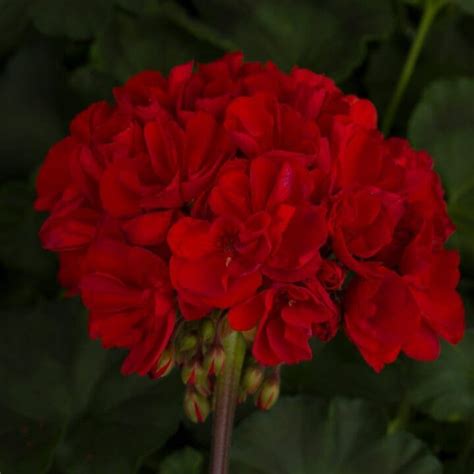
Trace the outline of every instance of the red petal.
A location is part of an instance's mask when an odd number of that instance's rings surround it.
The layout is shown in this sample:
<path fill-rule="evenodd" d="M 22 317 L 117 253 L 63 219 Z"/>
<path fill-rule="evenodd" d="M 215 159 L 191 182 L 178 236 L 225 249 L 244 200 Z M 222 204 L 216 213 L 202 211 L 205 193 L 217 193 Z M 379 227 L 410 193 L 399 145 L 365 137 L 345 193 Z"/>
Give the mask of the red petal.
<path fill-rule="evenodd" d="M 251 329 L 256 326 L 256 325 L 265 312 L 265 307 L 262 294 L 260 294 L 230 309 L 227 316 L 230 326 L 237 331 L 246 331 Z"/>
<path fill-rule="evenodd" d="M 123 163 L 117 163 L 108 167 L 102 176 L 100 183 L 100 195 L 103 206 L 113 217 L 125 217 L 132 216 L 140 212 L 139 197 L 136 192 L 140 185 L 132 164 Z"/>
<path fill-rule="evenodd" d="M 408 356 L 414 359 L 422 361 L 431 361 L 437 359 L 440 353 L 440 344 L 438 338 L 434 332 L 425 325 L 423 323 L 420 328 L 408 342 L 403 347 L 403 352 Z"/>
<path fill-rule="evenodd" d="M 35 210 L 42 211 L 50 210 L 59 198 L 71 181 L 70 168 L 70 162 L 74 157 L 78 146 L 76 141 L 72 137 L 68 137 L 53 145 L 50 149 L 43 164 L 40 169 L 36 181 L 36 189 L 38 196 L 35 202 Z"/>
<path fill-rule="evenodd" d="M 198 258 L 207 254 L 212 250 L 213 246 L 210 237 L 210 225 L 207 221 L 184 217 L 176 222 L 171 228 L 168 234 L 168 243 L 174 255 L 186 258 Z"/>
<path fill-rule="evenodd" d="M 144 304 L 146 295 L 143 290 L 128 287 L 120 280 L 111 275 L 98 274 L 96 273 L 84 276 L 81 281 L 80 285 L 82 298 L 85 306 L 92 311 L 113 312 L 124 311 Z"/>
<path fill-rule="evenodd" d="M 121 225 L 129 242 L 141 246 L 155 246 L 160 244 L 166 240 L 167 233 L 174 215 L 174 211 L 158 211 L 138 216 L 128 220 Z"/>

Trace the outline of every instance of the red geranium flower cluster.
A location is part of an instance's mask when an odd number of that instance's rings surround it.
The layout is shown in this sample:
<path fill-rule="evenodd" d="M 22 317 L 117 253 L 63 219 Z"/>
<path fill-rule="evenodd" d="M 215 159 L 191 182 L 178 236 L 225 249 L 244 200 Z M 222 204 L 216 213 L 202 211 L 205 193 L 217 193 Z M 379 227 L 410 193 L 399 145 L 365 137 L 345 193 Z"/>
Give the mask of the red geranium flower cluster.
<path fill-rule="evenodd" d="M 124 373 L 152 374 L 174 331 L 177 314 L 188 321 L 207 317 L 214 309 L 225 310 L 232 329 L 249 332 L 254 358 L 263 365 L 291 364 L 311 358 L 310 337 L 329 341 L 341 326 L 375 371 L 394 361 L 401 352 L 420 360 L 432 360 L 439 355 L 439 337 L 456 344 L 464 332 L 463 305 L 457 292 L 459 255 L 443 248 L 454 227 L 447 215 L 440 182 L 427 153 L 414 151 L 404 139 L 384 139 L 376 127 L 376 111 L 370 102 L 342 93 L 330 79 L 299 67 L 286 74 L 271 63 L 243 62 L 241 54 L 230 54 L 210 64 L 184 64 L 173 69 L 167 78 L 152 70 L 133 76 L 124 86 L 114 89 L 115 105 L 99 101 L 73 119 L 69 136 L 52 147 L 38 175 L 36 209 L 50 213 L 39 234 L 45 248 L 60 254 L 60 282 L 72 292 L 79 292 L 90 313 L 90 333 L 108 347 L 125 347 L 130 351 L 122 369 Z"/>

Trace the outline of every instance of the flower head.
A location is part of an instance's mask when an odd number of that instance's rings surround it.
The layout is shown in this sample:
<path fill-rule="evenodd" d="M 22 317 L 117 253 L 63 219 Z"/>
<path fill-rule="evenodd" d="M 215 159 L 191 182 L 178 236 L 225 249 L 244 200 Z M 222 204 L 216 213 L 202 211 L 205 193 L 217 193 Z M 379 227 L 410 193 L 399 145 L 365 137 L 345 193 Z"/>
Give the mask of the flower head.
<path fill-rule="evenodd" d="M 90 335 L 101 339 L 103 346 L 129 349 L 122 372 L 160 377 L 180 365 L 187 387 L 186 409 L 193 419 L 204 421 L 210 408 L 207 398 L 225 361 L 221 343 L 229 323 L 232 330 L 244 332 L 254 359 L 252 376 L 245 393 L 257 392 L 258 405 L 267 409 L 276 398 L 277 386 L 259 380 L 267 368 L 311 359 L 311 338 L 329 341 L 341 327 L 376 371 L 403 353 L 418 360 L 431 360 L 439 356 L 439 338 L 457 344 L 464 332 L 464 309 L 456 288 L 459 278 L 459 256 L 443 247 L 454 228 L 448 216 L 439 178 L 433 170 L 430 156 L 412 149 L 405 139 L 386 139 L 376 130 L 377 114 L 371 102 L 343 94 L 330 79 L 299 67 L 286 74 L 271 63 L 244 62 L 241 53 L 231 53 L 209 64 L 186 64 L 173 68 L 167 78 L 155 70 L 141 72 L 114 90 L 115 103 L 94 103 L 72 121 L 69 135 L 51 148 L 38 175 L 36 209 L 50 213 L 39 234 L 44 247 L 60 255 L 60 282 L 72 293 L 79 293 L 89 311 Z"/>

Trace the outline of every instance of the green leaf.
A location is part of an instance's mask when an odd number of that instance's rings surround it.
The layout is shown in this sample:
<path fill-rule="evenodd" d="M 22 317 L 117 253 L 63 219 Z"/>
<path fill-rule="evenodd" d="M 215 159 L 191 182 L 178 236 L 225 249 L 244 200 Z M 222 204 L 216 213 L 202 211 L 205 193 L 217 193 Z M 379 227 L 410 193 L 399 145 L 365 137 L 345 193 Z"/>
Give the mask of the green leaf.
<path fill-rule="evenodd" d="M 103 28 L 112 10 L 114 0 L 74 0 L 70 1 L 58 0 L 46 0 L 42 1 L 33 2 L 30 9 L 30 16 L 34 24 L 40 32 L 52 36 L 64 36 L 79 40 L 87 39 L 92 37 Z"/>
<path fill-rule="evenodd" d="M 155 382 L 135 376 L 125 380 L 120 374 L 118 364 L 112 364 L 95 387 L 93 396 L 89 398 L 89 405 L 87 411 L 68 433 L 58 452 L 58 464 L 67 473 L 103 473 L 109 470 L 115 474 L 127 474 L 135 472 L 139 464 L 144 458 L 163 445 L 176 430 L 180 419 L 182 388 L 176 376 L 161 382 Z M 88 470 L 84 470 L 84 460 L 88 466 Z"/>
<path fill-rule="evenodd" d="M 33 418 L 22 416 L 8 409 L 0 408 L 0 412 L 2 421 L 0 428 L 0 468 L 5 474 L 12 473 L 46 473 L 51 465 L 53 451 L 58 442 L 63 430 L 63 428 L 60 423 L 50 422 L 46 422 L 38 418 Z"/>
<path fill-rule="evenodd" d="M 474 219 L 472 215 L 472 207 L 474 203 L 474 160 L 472 160 L 472 151 L 474 147 L 474 79 L 442 80 L 432 84 L 426 91 L 422 99 L 415 110 L 409 124 L 409 138 L 416 147 L 428 150 L 432 155 L 435 161 L 436 170 L 440 173 L 447 191 L 448 206 L 458 230 L 454 237 L 453 244 L 459 247 L 463 254 L 463 264 L 474 269 Z"/>
<path fill-rule="evenodd" d="M 410 372 L 409 383 L 409 395 L 411 402 L 437 420 L 446 421 L 457 421 L 474 416 L 474 330 L 470 329 L 466 333 L 463 341 L 454 347 L 444 342 L 440 358 L 434 362 L 419 364 L 413 364 Z"/>
<path fill-rule="evenodd" d="M 145 8 L 147 3 L 147 0 L 115 0 L 116 5 L 128 11 L 136 13 L 142 12 Z"/>
<path fill-rule="evenodd" d="M 0 56 L 6 53 L 11 49 L 12 49 L 19 40 L 26 29 L 28 24 L 28 19 L 24 11 L 31 0 L 0 0 Z"/>
<path fill-rule="evenodd" d="M 471 14 L 474 15 L 474 1 L 472 0 L 453 0 L 454 2 L 455 3 L 466 12 Z"/>
<path fill-rule="evenodd" d="M 204 457 L 202 453 L 190 447 L 187 447 L 179 451 L 173 453 L 164 459 L 159 470 L 159 474 L 200 474 L 203 472 L 204 462 Z"/>
<path fill-rule="evenodd" d="M 441 466 L 422 443 L 411 435 L 404 433 L 386 435 L 386 420 L 376 407 L 364 401 L 337 398 L 328 403 L 317 399 L 297 397 L 283 399 L 268 413 L 256 413 L 242 422 L 236 429 L 231 457 L 234 463 L 234 472 L 241 474 L 367 474 L 382 472 L 386 474 L 441 474 Z"/>
<path fill-rule="evenodd" d="M 94 37 L 105 28 L 112 14 L 115 5 L 129 12 L 137 13 L 143 11 L 147 0 L 15 0 L 0 0 L 0 51 L 0 55 L 9 50 L 20 37 L 30 22 L 43 34 L 49 36 L 70 38 L 76 40 L 86 40 Z"/>
<path fill-rule="evenodd" d="M 282 367 L 283 382 L 282 389 L 291 394 L 302 393 L 327 397 L 339 395 L 364 398 L 382 404 L 395 403 L 399 402 L 403 395 L 402 374 L 402 366 L 401 362 L 386 367 L 381 373 L 377 374 L 362 358 L 353 344 L 349 341 L 345 335 L 340 335 L 329 343 L 318 343 L 313 350 L 313 359 L 309 362 L 302 363 L 295 365 Z M 339 374 L 344 374 L 343 378 Z"/>
<path fill-rule="evenodd" d="M 113 87 L 117 86 L 117 81 L 111 75 L 101 71 L 97 71 L 94 67 L 88 65 L 77 68 L 71 75 L 69 83 L 72 89 L 77 93 L 85 108 L 89 104 L 101 100 L 107 100 L 111 102 L 113 99 Z"/>
<path fill-rule="evenodd" d="M 62 100 L 62 78 L 61 71 L 57 66 L 55 53 L 47 42 L 39 40 L 36 44 L 28 46 L 17 51 L 7 63 L 0 79 L 0 102 L 2 106 L 2 114 L 5 119 L 2 123 L 2 133 L 0 137 L 0 175 L 2 180 L 29 175 L 42 160 L 49 147 L 63 135 L 66 127 L 61 116 Z"/>
<path fill-rule="evenodd" d="M 286 70 L 297 65 L 327 74 L 338 80 L 346 78 L 365 58 L 367 43 L 371 40 L 381 39 L 389 34 L 393 25 L 391 6 L 389 2 L 381 2 L 377 0 L 368 0 L 358 3 L 356 9 L 352 0 L 323 0 L 316 2 L 306 0 L 295 2 L 288 0 L 271 1 L 265 0 L 256 2 L 249 0 L 238 2 L 230 0 L 193 0 L 203 21 L 214 28 L 227 40 L 233 43 L 235 49 L 242 49 L 249 60 L 273 60 Z"/>
<path fill-rule="evenodd" d="M 187 17 L 184 11 L 177 5 L 166 2 L 155 7 L 150 7 L 141 15 L 135 17 L 117 12 L 105 31 L 98 38 L 92 49 L 93 63 L 96 70 L 111 76 L 117 81 L 125 81 L 133 74 L 146 69 L 154 69 L 167 73 L 171 67 L 194 59 L 201 61 L 207 61 L 223 54 L 227 47 L 204 26 Z"/>
<path fill-rule="evenodd" d="M 55 257 L 41 248 L 38 236 L 38 232 L 43 219 L 33 208 L 34 193 L 31 185 L 20 182 L 9 182 L 0 187 L 0 227 L 2 231 L 0 235 L 0 263 L 8 274 L 8 284 L 4 288 L 6 299 L 3 303 L 4 308 L 10 299 L 16 306 L 27 303 L 38 298 L 43 294 L 57 291 L 57 287 L 55 275 L 56 271 Z M 21 298 L 15 301 L 12 293 L 18 290 L 21 283 L 28 294 L 22 293 Z"/>
<path fill-rule="evenodd" d="M 444 135 L 466 129 L 470 130 L 474 125 L 474 93 L 474 79 L 461 79 L 437 81 L 426 90 L 422 99 L 415 110 L 410 122 L 409 135 L 415 146 L 426 148 L 437 145 L 436 134 L 442 130 Z M 440 166 L 444 165 L 443 172 L 449 173 L 448 157 L 441 157 Z M 467 166 L 471 166 L 468 161 Z"/>
<path fill-rule="evenodd" d="M 176 430 L 180 417 L 181 405 L 180 384 L 176 377 L 155 381 L 136 376 L 124 378 L 120 373 L 121 353 L 103 350 L 98 343 L 87 338 L 85 314 L 76 300 L 67 300 L 31 311 L 4 312 L 0 317 L 0 333 L 8 336 L 0 347 L 0 419 L 9 416 L 10 421 L 9 432 L 21 432 L 24 425 L 34 428 L 38 422 L 44 423 L 49 435 L 44 441 L 49 453 L 43 451 L 30 460 L 38 465 L 54 455 L 57 466 L 66 474 L 95 474 L 109 472 L 116 474 L 134 474 L 143 458 L 162 446 Z M 0 471 L 8 473 L 7 466 L 10 459 L 21 457 L 23 447 L 18 443 L 18 449 L 0 453 Z M 15 474 L 38 472 L 26 468 L 22 471 L 15 468 Z M 66 426 L 61 439 L 58 443 L 58 429 Z"/>

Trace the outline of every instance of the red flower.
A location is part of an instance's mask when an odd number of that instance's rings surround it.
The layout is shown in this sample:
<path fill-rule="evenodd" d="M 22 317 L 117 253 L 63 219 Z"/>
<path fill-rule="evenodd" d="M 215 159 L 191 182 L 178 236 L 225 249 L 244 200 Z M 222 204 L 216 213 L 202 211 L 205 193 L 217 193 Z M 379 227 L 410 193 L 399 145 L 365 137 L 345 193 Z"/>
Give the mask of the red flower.
<path fill-rule="evenodd" d="M 173 253 L 170 263 L 170 268 L 173 285 L 178 293 L 181 310 L 186 318 L 193 319 L 202 317 L 210 311 L 212 307 L 227 308 L 251 296 L 261 284 L 261 275 L 255 262 L 262 250 L 257 247 L 251 248 L 246 248 L 239 238 L 239 234 L 244 230 L 238 222 L 222 218 L 215 221 L 211 224 L 205 221 L 189 218 L 182 218 L 171 229 L 167 240 Z"/>
<path fill-rule="evenodd" d="M 35 209 L 39 211 L 51 211 L 62 197 L 67 188 L 70 186 L 72 178 L 69 163 L 70 159 L 75 155 L 76 144 L 71 136 L 60 141 L 51 147 L 39 172 L 36 181 L 36 187 L 37 197 L 35 203 Z"/>
<path fill-rule="evenodd" d="M 49 152 L 37 178 L 37 191 L 38 195 L 35 205 L 38 210 L 51 210 L 60 202 L 64 192 L 73 187 L 85 197 L 90 204 L 94 206 L 98 204 L 98 182 L 106 165 L 117 159 L 133 154 L 140 146 L 139 129 L 124 115 L 104 102 L 99 102 L 92 105 L 75 117 L 70 126 L 70 135 L 52 147 Z"/>
<path fill-rule="evenodd" d="M 322 284 L 327 290 L 333 291 L 341 289 L 345 279 L 346 275 L 346 271 L 334 260 L 322 260 L 320 268 L 317 275 L 319 280 Z"/>
<path fill-rule="evenodd" d="M 162 209 L 177 209 L 185 203 L 189 203 L 203 191 L 212 179 L 222 161 L 229 157 L 232 151 L 228 140 L 222 129 L 210 115 L 200 112 L 189 117 L 184 130 L 173 120 L 165 119 L 149 122 L 144 128 L 144 136 L 147 150 L 129 159 L 117 160 L 113 165 L 109 166 L 101 181 L 101 195 L 104 208 L 110 214 L 120 218 L 129 218 L 142 213 Z"/>
<path fill-rule="evenodd" d="M 99 182 L 106 167 L 115 161 L 134 154 L 141 147 L 140 130 L 128 118 L 104 102 L 98 102 L 79 114 L 72 122 L 70 127 L 71 135 L 51 148 L 37 178 L 37 190 L 38 196 L 34 206 L 39 210 L 47 210 L 52 213 L 40 230 L 40 236 L 43 246 L 49 250 L 61 253 L 60 279 L 63 285 L 74 291 L 80 279 L 81 260 L 87 249 L 98 233 L 104 220 L 110 221 L 103 213 L 99 198 Z"/>
<path fill-rule="evenodd" d="M 291 72 L 291 91 L 287 94 L 289 97 L 288 103 L 299 111 L 306 119 L 323 121 L 327 118 L 333 117 L 335 114 L 328 113 L 329 109 L 333 108 L 335 104 L 341 104 L 341 99 L 344 97 L 336 86 L 333 80 L 323 75 L 320 75 L 306 69 L 295 67 Z"/>
<path fill-rule="evenodd" d="M 95 236 L 101 215 L 98 211 L 84 205 L 81 199 L 77 198 L 77 203 L 72 202 L 63 209 L 59 209 L 48 218 L 43 225 L 40 231 L 40 238 L 44 247 L 49 250 L 60 252 L 79 249 L 89 245 Z"/>
<path fill-rule="evenodd" d="M 263 155 L 249 162 L 243 161 L 229 162 L 222 170 L 215 185 L 210 194 L 209 203 L 211 209 L 216 215 L 239 220 L 245 230 L 241 237 L 248 249 L 252 244 L 258 246 L 265 245 L 268 254 L 257 262 L 262 265 L 261 272 L 271 278 L 282 281 L 298 281 L 313 275 L 320 263 L 320 247 L 325 243 L 327 235 L 326 211 L 325 207 L 312 205 L 309 200 L 313 185 L 310 173 L 297 156 L 274 152 Z"/>
<path fill-rule="evenodd" d="M 405 168 L 390 155 L 389 147 L 379 131 L 363 129 L 359 127 L 352 127 L 346 136 L 342 137 L 339 146 L 339 152 L 336 163 L 337 179 L 337 185 L 339 189 L 345 190 L 364 187 L 375 187 L 388 192 L 398 192 L 403 188 Z"/>
<path fill-rule="evenodd" d="M 404 279 L 387 269 L 383 274 L 373 278 L 366 279 L 356 276 L 351 282 L 344 298 L 345 316 L 345 328 L 349 337 L 356 345 L 364 358 L 376 371 L 380 371 L 385 364 L 395 361 L 399 354 L 410 339 L 420 328 L 421 320 L 419 309 L 415 299 Z"/>
<path fill-rule="evenodd" d="M 391 267 L 397 265 L 404 249 L 426 222 L 432 223 L 434 231 L 433 240 L 438 247 L 442 247 L 454 228 L 446 212 L 446 205 L 443 199 L 443 192 L 439 178 L 432 169 L 433 164 L 431 159 L 426 153 L 413 151 L 405 140 L 393 139 L 385 141 L 379 133 L 374 131 L 359 131 L 352 134 L 338 158 L 337 185 L 343 192 L 364 187 L 377 188 L 379 193 L 386 192 L 396 195 L 403 201 L 403 212 L 394 229 L 390 244 L 375 258 Z"/>
<path fill-rule="evenodd" d="M 72 295 L 77 294 L 79 290 L 78 286 L 81 278 L 84 260 L 86 253 L 86 249 L 80 249 L 76 250 L 68 251 L 58 253 L 59 261 L 60 264 L 58 274 L 58 280 L 63 287 L 67 289 L 67 295 Z"/>
<path fill-rule="evenodd" d="M 232 308 L 229 312 L 228 316 L 231 327 L 239 331 L 247 331 L 257 326 L 253 350 L 253 354 L 257 361 L 264 365 L 277 365 L 283 363 L 291 364 L 311 359 L 312 353 L 308 341 L 311 336 L 316 336 L 325 341 L 333 337 L 336 332 L 338 323 L 338 312 L 336 307 L 329 296 L 316 280 L 307 286 L 283 285 L 264 290 L 245 302 Z"/>
<path fill-rule="evenodd" d="M 77 289 L 81 273 L 82 259 L 89 246 L 97 235 L 102 217 L 101 212 L 91 207 L 74 187 L 70 187 L 62 191 L 62 198 L 55 203 L 54 211 L 45 221 L 40 230 L 39 237 L 44 248 L 61 254 L 60 263 L 59 279 L 64 286 L 74 293 Z"/>
<path fill-rule="evenodd" d="M 229 162 L 222 170 L 215 185 L 210 194 L 209 205 L 216 218 L 212 223 L 195 219 L 181 219 L 170 231 L 168 241 L 172 251 L 171 270 L 172 278 L 180 297 L 181 306 L 187 317 L 197 317 L 205 313 L 205 309 L 214 306 L 226 308 L 248 297 L 257 289 L 263 275 L 279 281 L 298 281 L 313 275 L 320 263 L 319 249 L 326 240 L 325 208 L 305 203 L 305 198 L 311 191 L 311 182 L 309 174 L 298 160 L 287 160 L 277 155 L 269 155 L 257 158 L 250 163 L 242 160 Z M 186 308 L 184 302 L 203 307 L 202 311 L 192 315 Z"/>
<path fill-rule="evenodd" d="M 135 372 L 144 375 L 153 369 L 166 346 L 174 328 L 175 312 L 172 296 L 172 291 L 165 262 L 157 256 L 147 250 L 104 239 L 90 248 L 85 264 L 84 275 L 81 280 L 80 289 L 85 306 L 89 309 L 89 328 L 91 337 L 100 338 L 105 348 L 115 347 L 128 348 L 130 352 L 122 367 L 123 374 L 129 374 Z"/>
<path fill-rule="evenodd" d="M 243 63 L 243 57 L 242 53 L 230 53 L 211 63 L 207 64 L 200 64 L 196 73 L 190 79 L 187 83 L 184 91 L 182 104 L 183 110 L 181 113 L 184 117 L 190 111 L 201 110 L 221 119 L 228 104 L 233 98 L 241 93 L 242 87 L 242 79 L 249 71 L 248 65 Z"/>
<path fill-rule="evenodd" d="M 453 344 L 457 344 L 463 337 L 465 326 L 464 307 L 460 296 L 456 289 L 460 279 L 459 268 L 459 255 L 456 251 L 438 250 L 430 251 L 429 248 L 433 240 L 433 230 L 426 226 L 406 249 L 402 258 L 400 269 L 409 285 L 412 293 L 420 310 L 422 326 L 413 339 L 408 347 L 405 347 L 405 352 L 412 357 L 423 360 L 432 360 L 438 357 L 440 348 L 438 338 L 440 337 Z"/>
<path fill-rule="evenodd" d="M 108 347 L 124 347 L 131 350 L 122 371 L 162 375 L 183 362 L 169 342 L 174 329 L 175 301 L 185 320 L 204 318 L 215 309 L 226 310 L 232 327 L 254 337 L 252 351 L 258 362 L 269 366 L 310 359 L 310 337 L 329 340 L 338 329 L 340 303 L 344 328 L 369 364 L 377 371 L 403 353 L 420 360 L 431 360 L 439 355 L 439 338 L 456 344 L 464 333 L 464 309 L 456 288 L 459 278 L 459 255 L 443 248 L 454 227 L 447 214 L 441 184 L 427 153 L 414 151 L 405 139 L 385 139 L 377 129 L 377 112 L 369 101 L 342 93 L 331 79 L 297 67 L 287 74 L 272 63 L 244 62 L 242 53 L 231 53 L 209 64 L 187 63 L 173 68 L 167 77 L 155 71 L 140 72 L 114 91 L 115 105 L 98 101 L 72 120 L 69 136 L 52 147 L 38 175 L 36 209 L 50 212 L 40 231 L 42 245 L 60 256 L 60 283 L 72 292 L 79 290 L 90 313 L 90 332 Z M 212 387 L 203 381 L 201 391 Z"/>
<path fill-rule="evenodd" d="M 121 111 L 143 122 L 151 121 L 169 114 L 176 114 L 182 101 L 185 87 L 192 76 L 193 63 L 189 62 L 172 68 L 168 78 L 163 77 L 158 71 L 144 71 L 130 78 L 123 87 L 118 87 L 114 89 L 114 96 Z"/>
<path fill-rule="evenodd" d="M 396 194 L 383 191 L 377 188 L 367 187 L 356 190 L 351 190 L 344 195 L 344 191 L 336 200 L 331 211 L 330 224 L 334 251 L 338 258 L 350 268 L 360 273 L 365 273 L 364 266 L 356 259 L 367 259 L 374 256 L 392 241 L 395 229 L 402 216 L 404 208 L 402 198 Z"/>
<path fill-rule="evenodd" d="M 431 241 L 432 231 L 428 229 L 423 231 L 407 248 L 403 257 L 400 270 L 403 277 L 387 270 L 376 278 L 364 279 L 357 278 L 352 281 L 345 297 L 346 315 L 345 321 L 347 333 L 357 346 L 368 363 L 378 371 L 387 363 L 393 362 L 401 351 L 409 356 L 418 360 L 434 360 L 439 356 L 440 346 L 439 341 L 440 337 L 453 344 L 458 343 L 462 338 L 465 328 L 464 310 L 462 301 L 456 290 L 459 279 L 459 256 L 457 252 L 443 250 L 432 252 L 429 247 Z"/>
<path fill-rule="evenodd" d="M 444 193 L 439 176 L 433 170 L 433 162 L 430 156 L 425 152 L 417 152 L 411 148 L 406 140 L 398 139 L 391 139 L 386 142 L 387 155 L 386 160 L 394 162 L 403 169 L 403 185 L 401 191 L 405 198 L 407 205 L 407 210 L 404 222 L 404 227 L 410 227 L 411 235 L 417 234 L 426 222 L 431 223 L 433 231 L 432 240 L 438 248 L 443 247 L 446 241 L 454 231 L 454 226 L 449 217 L 444 199 Z"/>
<path fill-rule="evenodd" d="M 319 147 L 319 130 L 315 122 L 306 120 L 298 111 L 288 105 L 279 103 L 273 98 L 265 94 L 258 94 L 248 97 L 239 97 L 229 104 L 226 113 L 225 126 L 230 133 L 240 150 L 247 156 L 254 156 L 270 150 L 284 150 L 305 155 L 315 155 Z"/>

